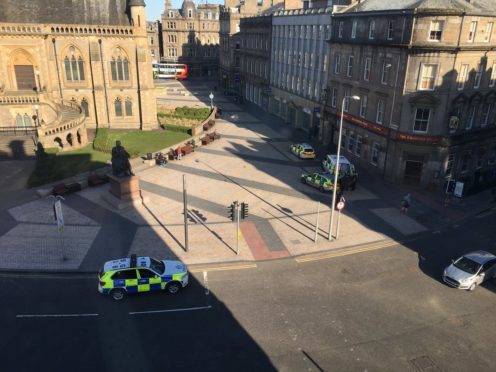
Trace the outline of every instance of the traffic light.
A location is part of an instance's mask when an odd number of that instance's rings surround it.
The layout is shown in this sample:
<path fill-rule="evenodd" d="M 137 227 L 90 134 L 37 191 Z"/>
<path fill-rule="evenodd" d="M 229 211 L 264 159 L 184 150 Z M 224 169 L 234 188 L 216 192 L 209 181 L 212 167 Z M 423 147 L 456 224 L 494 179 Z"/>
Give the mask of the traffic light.
<path fill-rule="evenodd" d="M 241 204 L 241 218 L 244 219 L 248 217 L 248 204 L 243 202 Z"/>
<path fill-rule="evenodd" d="M 228 218 L 232 220 L 230 221 L 235 221 L 235 213 L 236 215 L 235 209 L 235 205 L 233 202 L 228 208 Z"/>

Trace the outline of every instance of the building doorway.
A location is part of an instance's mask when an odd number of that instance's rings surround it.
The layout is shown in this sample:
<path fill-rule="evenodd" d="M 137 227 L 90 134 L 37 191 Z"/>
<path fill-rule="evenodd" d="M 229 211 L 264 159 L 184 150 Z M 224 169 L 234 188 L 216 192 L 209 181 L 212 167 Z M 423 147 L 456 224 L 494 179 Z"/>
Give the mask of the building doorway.
<path fill-rule="evenodd" d="M 289 122 L 294 128 L 296 125 L 296 109 L 293 107 L 288 107 L 289 117 Z"/>
<path fill-rule="evenodd" d="M 421 161 L 407 160 L 405 164 L 404 181 L 405 184 L 415 186 L 419 185 L 421 179 L 423 164 Z"/>
<path fill-rule="evenodd" d="M 36 87 L 36 83 L 34 69 L 33 65 L 14 65 L 15 76 L 18 90 L 32 90 Z"/>

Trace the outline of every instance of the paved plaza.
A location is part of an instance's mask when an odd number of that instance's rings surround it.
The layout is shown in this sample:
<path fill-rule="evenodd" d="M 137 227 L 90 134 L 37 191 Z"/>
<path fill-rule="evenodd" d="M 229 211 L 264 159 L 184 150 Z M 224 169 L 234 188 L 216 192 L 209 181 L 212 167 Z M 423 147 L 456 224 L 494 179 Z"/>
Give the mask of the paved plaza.
<path fill-rule="evenodd" d="M 399 201 L 404 190 L 390 186 L 390 190 L 384 190 L 384 184 L 370 176 L 360 174 L 358 189 L 346 193 L 346 207 L 339 220 L 339 239 L 329 242 L 328 237 L 331 195 L 322 193 L 299 182 L 301 172 L 321 171 L 320 160 L 299 160 L 288 151 L 290 144 L 303 134 L 294 131 L 277 119 L 246 105 L 237 105 L 222 96 L 214 100 L 223 110 L 223 118 L 216 121 L 215 129 L 222 137 L 178 161 L 171 161 L 164 167 L 142 166 L 137 159 L 136 173 L 141 178 L 143 205 L 117 211 L 104 200 L 108 185 L 86 189 L 68 196 L 63 203 L 65 230 L 59 233 L 54 223 L 51 199 L 29 197 L 12 205 L 3 203 L 0 243 L 0 269 L 11 270 L 97 271 L 105 261 L 134 253 L 162 258 L 178 258 L 189 264 L 206 264 L 226 262 L 267 260 L 308 254 L 387 240 L 400 241 L 435 228 L 433 221 L 442 220 L 449 222 L 449 213 L 432 209 L 428 202 L 414 202 L 408 215 L 400 212 Z M 211 86 L 202 83 L 186 89 L 177 81 L 157 89 L 158 101 L 193 106 L 208 105 Z M 228 206 L 234 201 L 249 203 L 249 217 L 241 222 L 238 247 L 235 224 L 228 219 Z M 186 180 L 188 199 L 188 247 L 185 246 L 185 231 L 183 209 L 183 175 Z M 470 213 L 487 209 L 487 204 L 474 202 L 465 212 Z"/>

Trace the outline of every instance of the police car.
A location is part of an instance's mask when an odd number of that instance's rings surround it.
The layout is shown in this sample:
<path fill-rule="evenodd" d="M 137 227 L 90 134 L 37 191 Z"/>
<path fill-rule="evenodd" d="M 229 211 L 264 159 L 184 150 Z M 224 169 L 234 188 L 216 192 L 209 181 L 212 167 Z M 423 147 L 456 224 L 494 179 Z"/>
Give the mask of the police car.
<path fill-rule="evenodd" d="M 300 158 L 310 159 L 314 159 L 316 156 L 315 152 L 313 148 L 310 144 L 304 143 L 300 143 L 302 144 L 292 144 L 290 147 L 290 151 L 294 154 Z"/>
<path fill-rule="evenodd" d="M 319 189 L 319 191 L 324 192 L 328 192 L 333 191 L 333 175 L 329 173 L 315 173 L 311 174 L 303 173 L 301 176 L 301 182 L 309 185 Z"/>
<path fill-rule="evenodd" d="M 186 265 L 179 261 L 173 260 L 159 260 L 149 257 L 138 257 L 132 254 L 131 257 L 113 260 L 105 263 L 103 268 L 99 273 L 99 278 L 98 291 L 103 294 L 109 295 L 115 300 L 121 300 L 128 294 L 164 290 L 171 294 L 176 294 L 188 284 L 189 276 Z"/>

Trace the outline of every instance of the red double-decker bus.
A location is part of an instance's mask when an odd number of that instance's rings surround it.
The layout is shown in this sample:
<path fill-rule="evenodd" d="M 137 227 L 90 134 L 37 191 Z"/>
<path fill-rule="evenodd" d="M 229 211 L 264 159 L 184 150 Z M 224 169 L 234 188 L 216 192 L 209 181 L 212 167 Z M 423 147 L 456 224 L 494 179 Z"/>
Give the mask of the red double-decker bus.
<path fill-rule="evenodd" d="M 165 79 L 186 79 L 188 71 L 186 64 L 161 63 L 156 63 L 152 65 L 153 70 L 154 78 Z"/>

